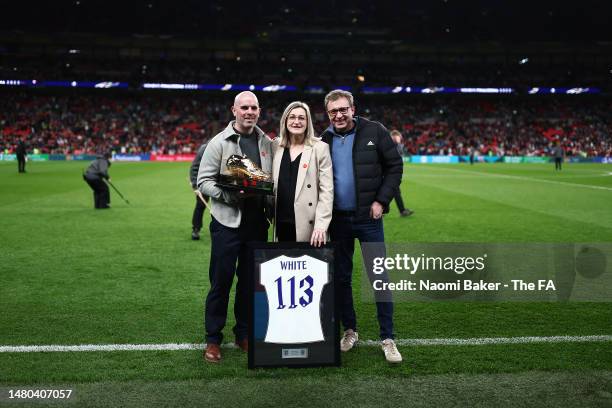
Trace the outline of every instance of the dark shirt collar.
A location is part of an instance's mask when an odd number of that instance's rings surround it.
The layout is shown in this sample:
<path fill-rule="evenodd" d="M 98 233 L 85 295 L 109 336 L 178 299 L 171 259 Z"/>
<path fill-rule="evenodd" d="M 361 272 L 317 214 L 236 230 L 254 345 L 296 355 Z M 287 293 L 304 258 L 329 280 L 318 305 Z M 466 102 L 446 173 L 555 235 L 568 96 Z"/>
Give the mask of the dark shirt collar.
<path fill-rule="evenodd" d="M 254 128 L 251 133 L 245 133 L 238 131 L 233 125 L 232 128 L 236 135 L 238 135 L 242 137 L 249 137 L 257 134 Z"/>
<path fill-rule="evenodd" d="M 221 133 L 222 133 L 224 139 L 228 139 L 233 138 L 238 135 L 238 134 L 234 128 L 235 120 L 232 120 L 228 125 Z M 257 126 L 254 127 L 254 132 L 258 138 L 265 136 L 264 132 Z"/>

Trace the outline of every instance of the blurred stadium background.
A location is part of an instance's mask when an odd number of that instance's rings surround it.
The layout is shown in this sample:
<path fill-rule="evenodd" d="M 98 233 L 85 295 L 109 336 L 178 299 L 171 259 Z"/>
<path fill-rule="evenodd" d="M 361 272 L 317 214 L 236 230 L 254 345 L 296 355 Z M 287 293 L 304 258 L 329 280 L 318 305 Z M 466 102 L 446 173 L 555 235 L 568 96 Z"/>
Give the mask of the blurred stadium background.
<path fill-rule="evenodd" d="M 388 242 L 612 242 L 612 123 L 612 35 L 609 2 L 510 2 L 445 0 L 397 2 L 241 1 L 134 1 L 126 2 L 74 0 L 42 3 L 0 1 L 0 202 L 1 230 L 0 345 L 202 343 L 202 299 L 207 290 L 209 243 L 188 240 L 193 197 L 186 180 L 188 165 L 198 146 L 225 126 L 231 115 L 229 107 L 236 92 L 253 88 L 263 109 L 259 125 L 271 135 L 277 134 L 279 117 L 289 100 L 305 100 L 313 108 L 318 132 L 328 126 L 323 107 L 324 93 L 340 87 L 355 93 L 357 112 L 403 132 L 405 147 L 404 199 L 416 214 L 402 219 L 395 208 L 384 221 Z M 67 353 L 0 353 L 0 386 L 65 385 L 75 387 L 82 406 L 231 404 L 300 406 L 300 395 L 309 394 L 314 405 L 445 405 L 608 406 L 612 401 L 612 343 L 608 341 L 465 346 L 400 346 L 407 362 L 397 369 L 384 365 L 378 349 L 365 347 L 344 358 L 342 369 L 246 371 L 246 358 L 235 350 L 226 350 L 224 363 L 218 367 L 205 366 L 198 350 Z M 610 303 L 433 304 L 398 304 L 398 338 L 470 338 L 610 335 Z M 114 197 L 112 212 L 103 214 L 91 212 L 90 193 L 79 172 L 96 153 L 114 151 L 111 175 L 133 204 L 128 207 Z M 372 305 L 358 305 L 363 338 L 377 338 Z M 14 151 L 19 140 L 25 141 L 30 157 L 27 175 L 17 175 Z M 559 140 L 569 164 L 557 175 L 548 157 Z M 471 167 L 462 164 L 472 148 L 485 164 Z"/>
<path fill-rule="evenodd" d="M 195 152 L 199 144 L 216 133 L 229 120 L 228 101 L 239 90 L 256 89 L 264 109 L 260 125 L 272 135 L 278 133 L 278 119 L 287 100 L 304 99 L 314 107 L 319 132 L 327 125 L 322 104 L 323 93 L 340 86 L 356 93 L 358 112 L 403 132 L 409 155 L 465 155 L 471 146 L 484 156 L 546 156 L 557 138 L 572 159 L 610 156 L 612 60 L 612 45 L 608 27 L 609 5 L 604 2 L 561 4 L 546 2 L 508 4 L 488 1 L 466 2 L 442 1 L 415 1 L 404 4 L 356 2 L 268 2 L 264 4 L 208 2 L 133 1 L 128 4 L 91 1 L 61 1 L 45 4 L 5 2 L 1 18 L 0 75 L 2 143 L 0 150 L 11 154 L 18 139 L 26 137 L 31 149 L 41 154 L 89 154 L 109 148 L 117 153 L 170 155 Z"/>

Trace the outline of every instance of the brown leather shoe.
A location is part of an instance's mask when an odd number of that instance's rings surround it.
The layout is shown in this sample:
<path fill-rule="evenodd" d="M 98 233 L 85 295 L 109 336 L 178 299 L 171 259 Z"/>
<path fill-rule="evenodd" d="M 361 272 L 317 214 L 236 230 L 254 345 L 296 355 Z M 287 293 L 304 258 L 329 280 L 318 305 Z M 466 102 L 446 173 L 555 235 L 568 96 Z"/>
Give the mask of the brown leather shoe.
<path fill-rule="evenodd" d="M 248 338 L 244 338 L 244 339 L 235 341 L 235 345 L 240 348 L 243 352 L 248 352 Z"/>
<path fill-rule="evenodd" d="M 204 352 L 204 358 L 207 362 L 214 363 L 219 363 L 221 359 L 221 355 L 220 346 L 217 344 L 210 343 L 212 344 L 207 344 L 207 347 Z"/>

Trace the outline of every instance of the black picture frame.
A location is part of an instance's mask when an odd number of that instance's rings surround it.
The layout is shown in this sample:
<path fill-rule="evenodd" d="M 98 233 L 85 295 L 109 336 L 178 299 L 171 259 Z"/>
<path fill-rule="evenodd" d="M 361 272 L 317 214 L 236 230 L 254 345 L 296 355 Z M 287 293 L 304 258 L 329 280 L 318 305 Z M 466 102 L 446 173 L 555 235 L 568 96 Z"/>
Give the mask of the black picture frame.
<path fill-rule="evenodd" d="M 248 243 L 247 268 L 250 274 L 249 283 L 249 335 L 248 368 L 303 367 L 341 366 L 339 343 L 339 312 L 336 307 L 334 272 L 334 244 L 328 244 L 317 249 L 308 243 Z M 324 261 L 327 265 L 328 283 L 323 287 L 320 298 L 319 310 L 324 340 L 319 342 L 284 344 L 264 342 L 262 329 L 269 323 L 269 311 L 265 287 L 260 284 L 260 267 L 262 263 L 284 256 L 299 257 L 305 255 Z"/>

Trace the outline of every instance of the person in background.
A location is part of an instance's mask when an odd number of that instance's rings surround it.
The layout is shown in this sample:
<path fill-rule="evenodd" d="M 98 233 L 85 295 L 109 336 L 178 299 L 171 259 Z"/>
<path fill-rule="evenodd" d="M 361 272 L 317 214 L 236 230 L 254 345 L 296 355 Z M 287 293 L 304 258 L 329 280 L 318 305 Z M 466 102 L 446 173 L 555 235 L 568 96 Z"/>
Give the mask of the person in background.
<path fill-rule="evenodd" d="M 25 143 L 24 144 L 23 140 L 19 140 L 19 141 L 16 148 L 16 155 L 18 163 L 18 172 L 21 173 L 25 173 L 26 160 L 27 154 Z"/>
<path fill-rule="evenodd" d="M 405 208 L 405 207 L 401 192 L 401 187 L 398 187 L 394 197 L 396 203 L 401 216 L 406 217 L 411 215 L 415 212 L 413 210 Z M 396 144 L 398 152 L 402 158 L 403 157 L 405 148 L 404 149 L 403 138 L 401 134 L 398 130 L 392 130 L 390 133 L 393 140 Z"/>
<path fill-rule="evenodd" d="M 276 199 L 275 224 L 275 236 L 279 242 L 309 242 L 314 246 L 318 247 L 327 243 L 327 231 L 332 217 L 333 197 L 333 175 L 331 158 L 328 145 L 315 138 L 312 118 L 308 105 L 302 102 L 292 102 L 286 108 L 280 121 L 279 146 L 274 153 L 273 170 L 274 190 Z"/>
<path fill-rule="evenodd" d="M 86 170 L 83 176 L 84 179 L 93 191 L 94 199 L 94 209 L 106 209 L 110 208 L 110 194 L 108 185 L 104 180 L 110 181 L 108 170 L 111 165 L 110 159 L 111 155 L 110 153 L 106 153 L 98 156 L 89 166 Z"/>
<path fill-rule="evenodd" d="M 555 166 L 555 170 L 561 171 L 562 169 L 562 165 L 565 154 L 565 152 L 561 145 L 560 141 L 557 141 L 554 148 L 553 147 L 552 153 L 554 158 Z"/>
<path fill-rule="evenodd" d="M 191 240 L 200 240 L 200 231 L 202 227 L 203 217 L 209 198 L 200 192 L 197 187 L 197 178 L 201 160 L 207 145 L 207 143 L 203 143 L 199 148 L 195 157 L 190 166 L 190 182 L 195 195 L 195 200 L 196 202 L 192 217 L 192 229 Z"/>

